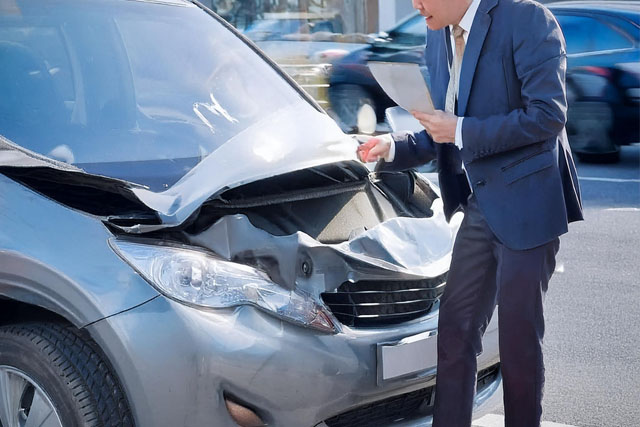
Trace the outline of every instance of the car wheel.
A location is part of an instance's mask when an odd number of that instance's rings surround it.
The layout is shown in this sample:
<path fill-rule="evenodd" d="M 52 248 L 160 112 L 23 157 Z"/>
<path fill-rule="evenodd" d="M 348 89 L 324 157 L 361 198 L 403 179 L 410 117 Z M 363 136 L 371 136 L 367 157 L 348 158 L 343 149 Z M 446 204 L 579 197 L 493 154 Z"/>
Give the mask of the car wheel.
<path fill-rule="evenodd" d="M 580 161 L 587 162 L 610 163 L 619 161 L 620 155 L 619 148 L 610 137 L 613 120 L 613 113 L 609 103 L 603 102 L 580 101 L 575 103 L 569 108 L 567 130 L 572 149 Z"/>
<path fill-rule="evenodd" d="M 330 90 L 329 95 L 331 107 L 338 119 L 339 124 L 344 132 L 357 132 L 357 124 L 358 113 L 364 105 L 372 106 L 373 110 L 377 112 L 375 102 L 368 92 L 360 86 L 349 84 L 345 84 L 336 86 Z"/>
<path fill-rule="evenodd" d="M 71 327 L 53 323 L 28 323 L 0 327 L 0 427 L 40 426 L 54 427 L 134 426 L 126 400 L 118 382 L 99 353 L 96 344 L 79 331 Z"/>
<path fill-rule="evenodd" d="M 620 158 L 620 153 L 619 149 L 616 151 L 607 152 L 603 153 L 597 152 L 592 153 L 588 152 L 577 152 L 576 155 L 578 159 L 582 162 L 587 163 L 615 163 L 619 162 Z"/>

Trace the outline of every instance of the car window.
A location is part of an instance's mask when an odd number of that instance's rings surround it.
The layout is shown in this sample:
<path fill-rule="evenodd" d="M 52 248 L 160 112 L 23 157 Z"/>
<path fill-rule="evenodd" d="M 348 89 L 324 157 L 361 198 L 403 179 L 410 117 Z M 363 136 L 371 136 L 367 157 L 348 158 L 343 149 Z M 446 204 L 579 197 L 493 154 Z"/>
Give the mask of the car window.
<path fill-rule="evenodd" d="M 31 150 L 80 167 L 89 172 L 129 180 L 158 189 L 172 185 L 205 157 L 246 129 L 285 109 L 300 104 L 300 108 L 314 108 L 267 63 L 227 28 L 198 7 L 185 3 L 179 6 L 164 3 L 136 2 L 49 0 L 14 0 L 15 7 L 0 9 L 0 134 Z M 142 168 L 151 172 L 138 173 Z"/>
<path fill-rule="evenodd" d="M 629 48 L 633 47 L 633 41 L 620 30 L 608 24 L 593 18 L 585 16 L 557 14 L 557 18 L 566 40 L 567 46 L 567 53 L 572 54 Z"/>
<path fill-rule="evenodd" d="M 417 15 L 410 19 L 393 30 L 392 33 L 398 35 L 407 35 L 419 37 L 426 37 L 427 28 L 424 19 L 421 15 Z"/>

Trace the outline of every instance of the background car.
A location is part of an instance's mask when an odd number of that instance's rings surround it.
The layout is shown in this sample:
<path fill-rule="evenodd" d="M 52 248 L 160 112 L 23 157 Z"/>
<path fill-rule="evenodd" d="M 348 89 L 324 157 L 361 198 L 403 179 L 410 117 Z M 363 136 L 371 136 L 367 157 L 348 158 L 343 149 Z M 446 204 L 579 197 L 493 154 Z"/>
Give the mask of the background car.
<path fill-rule="evenodd" d="M 342 33 L 342 24 L 339 15 L 335 14 L 322 14 L 306 12 L 283 12 L 279 13 L 264 13 L 263 18 L 252 23 L 242 32 L 254 41 L 275 40 L 285 40 L 288 38 L 297 38 L 299 34 L 311 34 L 321 32 L 338 33 Z"/>
<path fill-rule="evenodd" d="M 195 2 L 179 0 L 147 1 L 97 0 L 0 0 L 0 339 L 0 424 L 4 427 L 43 425 L 55 427 L 85 425 L 138 426 L 328 426 L 429 424 L 433 407 L 439 298 L 445 288 L 453 243 L 460 219 L 446 222 L 437 187 L 414 172 L 373 173 L 356 158 L 357 141 L 343 132 L 301 88 L 228 24 Z M 500 397 L 500 371 L 496 315 L 486 330 L 478 363 L 476 415 L 491 408 Z"/>
<path fill-rule="evenodd" d="M 558 20 L 566 39 L 568 64 L 567 86 L 569 107 L 567 128 L 572 149 L 580 159 L 591 161 L 617 161 L 619 157 L 619 146 L 640 141 L 640 2 L 634 1 L 623 2 L 615 1 L 608 2 L 573 1 L 552 3 L 548 5 Z"/>
<path fill-rule="evenodd" d="M 420 64 L 424 63 L 424 51 L 426 35 L 426 25 L 421 15 L 414 13 L 402 21 L 389 31 L 377 34 L 369 44 L 362 48 L 354 51 L 333 63 L 329 79 L 329 99 L 331 107 L 343 129 L 348 132 L 357 130 L 357 115 L 363 105 L 370 105 L 376 113 L 378 120 L 383 121 L 385 109 L 396 105 L 384 92 L 371 73 L 367 65 L 368 61 L 404 62 Z M 425 67 L 424 75 L 429 78 Z"/>

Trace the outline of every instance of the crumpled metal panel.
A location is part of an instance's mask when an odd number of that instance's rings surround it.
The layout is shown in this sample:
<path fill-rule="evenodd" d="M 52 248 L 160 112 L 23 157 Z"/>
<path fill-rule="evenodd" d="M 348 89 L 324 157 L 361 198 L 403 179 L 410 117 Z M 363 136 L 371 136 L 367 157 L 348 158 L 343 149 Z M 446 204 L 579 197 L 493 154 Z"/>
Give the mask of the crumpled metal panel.
<path fill-rule="evenodd" d="M 174 226 L 182 223 L 207 199 L 221 190 L 235 187 L 247 183 L 297 170 L 340 161 L 357 160 L 356 155 L 357 142 L 342 132 L 330 117 L 314 110 L 310 106 L 299 104 L 267 117 L 234 137 L 212 153 L 173 186 L 162 193 L 156 193 L 143 189 L 134 189 L 134 192 L 143 203 L 158 212 L 164 224 Z"/>
<path fill-rule="evenodd" d="M 140 202 L 158 213 L 162 224 L 141 224 L 129 227 L 119 227 L 130 233 L 142 233 L 180 225 L 209 198 L 224 190 L 262 179 L 298 170 L 341 161 L 352 161 L 357 164 L 356 150 L 358 143 L 352 138 L 344 134 L 329 116 L 317 111 L 307 103 L 302 102 L 276 112 L 237 135 L 209 155 L 171 187 L 162 192 L 156 193 L 143 186 L 114 178 L 104 177 L 105 187 L 118 189 L 122 193 L 132 193 Z M 87 176 L 93 176 L 72 165 L 57 161 L 23 148 L 0 136 L 0 166 L 23 167 L 44 167 Z M 363 175 L 367 173 L 365 166 L 361 164 Z"/>
<path fill-rule="evenodd" d="M 395 280 L 409 280 L 437 276 L 447 271 L 450 262 L 454 239 L 459 225 L 458 219 L 447 224 L 442 210 L 441 199 L 435 199 L 433 208 L 434 216 L 427 218 L 393 218 L 345 242 L 334 244 L 323 244 L 302 232 L 286 236 L 274 236 L 254 226 L 245 215 L 239 214 L 226 216 L 220 219 L 205 231 L 191 238 L 192 243 L 210 249 L 227 260 L 254 265 L 268 272 L 272 280 L 290 289 L 296 287 L 316 296 L 323 292 L 334 290 L 346 281 L 352 281 L 391 278 Z"/>

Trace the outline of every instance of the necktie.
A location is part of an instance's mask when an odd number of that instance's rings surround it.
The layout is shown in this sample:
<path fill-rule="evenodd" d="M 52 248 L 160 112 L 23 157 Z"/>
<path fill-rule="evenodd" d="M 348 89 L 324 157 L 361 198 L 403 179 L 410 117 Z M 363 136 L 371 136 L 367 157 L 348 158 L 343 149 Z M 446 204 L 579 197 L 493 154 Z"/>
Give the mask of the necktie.
<path fill-rule="evenodd" d="M 455 101 L 458 94 L 460 70 L 465 48 L 465 43 L 463 35 L 465 30 L 458 25 L 454 25 L 452 30 L 455 44 L 455 54 L 453 58 L 453 63 L 450 69 L 450 78 L 447 90 L 445 109 L 448 112 L 455 113 Z"/>

